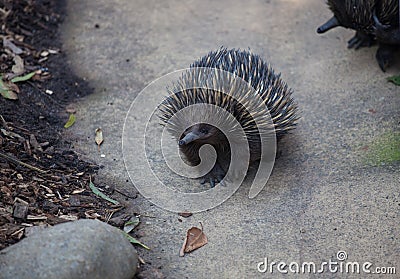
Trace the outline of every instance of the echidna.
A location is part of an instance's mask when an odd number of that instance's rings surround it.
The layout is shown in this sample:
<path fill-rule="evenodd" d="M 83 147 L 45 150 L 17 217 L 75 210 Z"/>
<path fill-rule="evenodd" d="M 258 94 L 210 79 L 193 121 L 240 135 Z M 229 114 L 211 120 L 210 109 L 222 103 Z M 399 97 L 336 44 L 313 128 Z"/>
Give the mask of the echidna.
<path fill-rule="evenodd" d="M 317 29 L 317 33 L 323 33 L 335 27 L 340 26 L 355 30 L 356 32 L 355 36 L 348 41 L 348 48 L 353 48 L 357 49 L 364 46 L 370 46 L 377 41 L 379 45 L 376 55 L 376 59 L 383 72 L 390 65 L 394 57 L 394 53 L 398 48 L 400 44 L 399 35 L 399 0 L 393 0 L 328 0 L 327 3 L 334 15 L 333 17 Z"/>
<path fill-rule="evenodd" d="M 396 46 L 400 45 L 400 25 L 399 27 L 395 27 L 394 28 L 392 24 L 382 24 L 380 20 L 378 18 L 375 12 L 374 13 L 373 17 L 375 24 L 375 34 L 378 41 L 386 44 Z"/>
<path fill-rule="evenodd" d="M 214 105 L 230 113 L 242 127 L 247 138 L 250 154 L 250 162 L 259 160 L 261 149 L 260 134 L 267 128 L 257 125 L 255 120 L 270 113 L 272 121 L 270 127 L 275 130 L 277 141 L 296 126 L 297 113 L 297 107 L 292 98 L 292 91 L 274 70 L 258 56 L 248 51 L 221 48 L 216 51 L 212 51 L 192 64 L 186 75 L 182 76 L 170 91 L 171 95 L 167 97 L 160 107 L 160 117 L 162 121 L 177 140 L 181 151 L 192 166 L 200 164 L 199 149 L 207 143 L 213 146 L 217 154 L 217 159 L 213 169 L 202 179 L 202 183 L 209 181 L 212 187 L 223 179 L 229 166 L 231 150 L 235 146 L 230 146 L 226 135 L 219 128 L 206 123 L 217 123 L 222 126 L 228 126 L 228 130 L 233 131 L 237 128 L 233 122 L 222 116 L 215 109 L 208 110 L 196 107 L 186 116 L 173 117 L 180 111 L 195 104 Z M 234 78 L 223 76 L 218 72 L 225 72 Z M 194 69 L 206 69 L 211 70 L 211 74 L 201 70 L 197 71 Z M 247 85 L 243 86 L 233 79 L 239 80 Z M 244 88 L 247 86 L 253 91 Z M 232 94 L 226 94 L 229 90 Z"/>

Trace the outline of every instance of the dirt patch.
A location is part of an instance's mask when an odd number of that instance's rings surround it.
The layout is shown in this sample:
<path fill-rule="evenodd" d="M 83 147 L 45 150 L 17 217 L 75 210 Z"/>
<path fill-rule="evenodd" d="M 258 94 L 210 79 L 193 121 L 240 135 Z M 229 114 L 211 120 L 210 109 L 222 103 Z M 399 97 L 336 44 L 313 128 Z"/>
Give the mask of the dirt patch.
<path fill-rule="evenodd" d="M 79 101 L 79 98 L 93 92 L 86 82 L 73 74 L 65 65 L 66 58 L 58 35 L 58 27 L 63 19 L 65 1 L 47 0 L 32 1 L 24 0 L 4 0 L 0 2 L 1 37 L 3 46 L 0 50 L 0 71 L 3 84 L 9 84 L 8 88 L 17 96 L 17 100 L 10 100 L 0 94 L 0 250 L 19 241 L 29 232 L 30 228 L 37 225 L 46 226 L 81 218 L 96 218 L 104 221 L 123 213 L 123 205 L 115 205 L 100 198 L 89 188 L 89 180 L 95 181 L 94 175 L 100 166 L 81 159 L 75 151 L 70 148 L 70 142 L 61 136 L 69 114 L 74 113 L 74 109 L 67 106 L 73 101 Z M 33 76 L 27 80 L 13 83 L 11 79 L 34 72 Z M 105 194 L 112 194 L 111 190 L 104 190 Z M 20 69 L 15 68 L 19 62 Z"/>

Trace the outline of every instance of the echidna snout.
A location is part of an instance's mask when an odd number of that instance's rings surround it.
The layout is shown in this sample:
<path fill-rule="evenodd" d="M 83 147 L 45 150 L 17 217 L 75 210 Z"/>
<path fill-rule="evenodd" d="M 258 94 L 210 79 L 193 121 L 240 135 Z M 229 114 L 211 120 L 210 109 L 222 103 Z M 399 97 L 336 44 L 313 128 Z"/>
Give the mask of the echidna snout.
<path fill-rule="evenodd" d="M 333 28 L 340 26 L 338 19 L 334 16 L 325 23 L 319 27 L 318 26 L 317 33 L 321 34 L 324 33 Z"/>
<path fill-rule="evenodd" d="M 217 140 L 216 137 L 214 140 L 214 138 L 217 134 L 219 132 L 218 129 L 211 125 L 210 125 L 202 123 L 191 126 L 187 129 L 186 130 L 181 137 L 181 139 L 177 142 L 180 146 L 189 144 L 190 143 L 194 142 L 203 143 L 207 143 L 207 142 L 211 144 Z"/>

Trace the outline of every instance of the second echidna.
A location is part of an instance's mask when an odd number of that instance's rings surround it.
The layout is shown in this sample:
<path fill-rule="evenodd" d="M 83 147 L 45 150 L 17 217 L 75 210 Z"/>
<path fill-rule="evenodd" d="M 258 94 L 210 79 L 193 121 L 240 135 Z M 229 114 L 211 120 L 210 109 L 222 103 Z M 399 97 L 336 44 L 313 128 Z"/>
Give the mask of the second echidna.
<path fill-rule="evenodd" d="M 357 49 L 364 46 L 370 46 L 377 41 L 379 45 L 376 55 L 376 58 L 381 69 L 385 71 L 390 65 L 394 59 L 394 52 L 399 49 L 400 44 L 399 17 L 399 0 L 383 0 L 379 1 L 373 0 L 328 0 L 327 3 L 330 9 L 334 13 L 333 17 L 317 29 L 317 33 L 323 33 L 333 28 L 340 26 L 355 30 L 356 32 L 355 36 L 348 41 L 348 47 Z"/>
<path fill-rule="evenodd" d="M 226 135 L 217 127 L 208 123 L 218 123 L 219 127 L 227 126 L 228 130 L 233 131 L 237 128 L 234 123 L 214 110 L 192 105 L 213 105 L 224 110 L 235 118 L 243 130 L 248 142 L 250 157 L 250 162 L 260 160 L 261 146 L 261 134 L 264 128 L 256 123 L 257 118 L 270 114 L 277 140 L 281 138 L 296 126 L 297 113 L 297 107 L 292 98 L 292 91 L 274 70 L 258 56 L 247 51 L 232 49 L 221 48 L 216 51 L 212 51 L 192 64 L 187 74 L 182 76 L 177 82 L 167 98 L 160 107 L 161 119 L 168 129 L 176 139 L 181 151 L 192 166 L 197 166 L 200 162 L 199 150 L 203 145 L 208 144 L 213 146 L 217 154 L 216 162 L 213 169 L 203 177 L 203 182 L 209 181 L 212 187 L 223 179 L 229 166 L 232 151 L 236 146 L 231 146 Z M 218 73 L 219 71 L 228 73 L 235 78 L 245 82 L 253 91 L 247 89 L 230 77 L 224 79 Z M 191 106 L 195 108 L 185 116 L 179 116 L 179 112 Z M 194 71 L 197 69 L 210 69 L 211 73 L 204 74 L 204 70 Z"/>

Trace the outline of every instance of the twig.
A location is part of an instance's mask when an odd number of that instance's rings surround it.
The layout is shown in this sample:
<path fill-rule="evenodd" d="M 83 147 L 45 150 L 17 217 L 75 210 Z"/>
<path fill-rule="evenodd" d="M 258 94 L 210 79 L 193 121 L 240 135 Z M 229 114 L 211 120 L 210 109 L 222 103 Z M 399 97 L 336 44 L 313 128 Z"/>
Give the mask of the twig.
<path fill-rule="evenodd" d="M 47 172 L 43 170 L 29 164 L 23 162 L 19 160 L 15 159 L 10 156 L 7 155 L 0 152 L 0 157 L 4 157 L 3 158 L 17 164 L 19 164 L 32 170 L 37 171 L 41 173 L 45 173 Z"/>
<path fill-rule="evenodd" d="M 18 45 L 28 48 L 32 50 L 34 50 L 36 49 L 32 46 L 26 43 L 25 43 L 17 40 L 13 42 L 17 45 Z"/>
<path fill-rule="evenodd" d="M 19 130 L 28 135 L 32 134 L 31 133 L 30 131 L 26 129 L 16 125 L 13 123 L 9 123 L 10 126 L 14 127 L 14 128 Z"/>
<path fill-rule="evenodd" d="M 0 115 L 0 118 L 2 126 L 6 129 L 9 130 L 9 128 L 6 121 L 4 119 L 2 115 Z"/>
<path fill-rule="evenodd" d="M 146 263 L 143 258 L 142 259 L 139 255 L 138 258 L 138 259 L 140 263 L 144 265 L 145 263 L 146 265 Z"/>
<path fill-rule="evenodd" d="M 110 212 L 112 213 L 107 213 L 108 217 L 104 218 L 106 219 L 106 223 L 109 223 L 109 221 L 112 217 L 115 212 L 115 211 Z"/>
<path fill-rule="evenodd" d="M 137 194 L 135 195 L 129 195 L 122 192 L 116 189 L 114 189 L 114 191 L 122 195 L 123 196 L 124 196 L 131 199 L 135 199 L 137 198 Z"/>
<path fill-rule="evenodd" d="M 28 84 L 34 88 L 40 93 L 46 97 L 50 100 L 55 104 L 61 108 L 63 107 L 63 106 L 52 98 L 52 97 L 45 93 L 32 82 L 30 81 L 26 81 L 27 83 Z"/>

